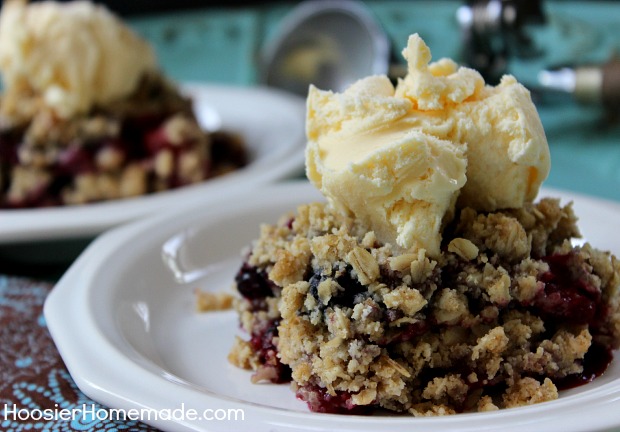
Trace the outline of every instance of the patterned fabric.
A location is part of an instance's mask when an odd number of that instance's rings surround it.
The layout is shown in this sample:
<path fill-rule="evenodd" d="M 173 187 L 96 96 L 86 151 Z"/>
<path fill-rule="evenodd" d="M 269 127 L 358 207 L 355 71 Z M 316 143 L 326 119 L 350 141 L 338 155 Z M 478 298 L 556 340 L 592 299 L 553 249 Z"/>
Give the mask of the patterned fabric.
<path fill-rule="evenodd" d="M 51 432 L 78 431 L 155 431 L 158 430 L 138 422 L 111 420 L 105 408 L 85 396 L 76 386 L 68 372 L 49 334 L 42 311 L 44 301 L 52 286 L 51 284 L 18 278 L 0 276 L 0 430 L 8 432 L 29 431 L 47 431 Z M 76 415 L 62 415 L 62 413 L 76 413 Z"/>

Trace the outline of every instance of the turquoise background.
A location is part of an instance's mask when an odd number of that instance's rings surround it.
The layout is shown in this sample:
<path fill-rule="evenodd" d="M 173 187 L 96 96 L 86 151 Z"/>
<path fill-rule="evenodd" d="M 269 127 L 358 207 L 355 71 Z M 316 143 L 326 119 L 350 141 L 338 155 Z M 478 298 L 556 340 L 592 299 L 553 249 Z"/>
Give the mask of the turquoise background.
<path fill-rule="evenodd" d="M 232 7 L 216 7 L 156 15 L 128 18 L 129 24 L 154 44 L 162 67 L 173 78 L 179 81 L 199 81 L 247 86 L 260 84 L 258 69 L 261 50 L 276 33 L 281 20 L 296 4 L 278 3 L 274 5 Z M 620 122 L 598 107 L 580 106 L 569 98 L 534 97 L 546 131 L 552 156 L 552 169 L 546 185 L 620 201 Z M 604 62 L 620 49 L 620 2 L 602 1 L 545 1 L 544 6 L 548 24 L 541 27 L 533 27 L 530 34 L 544 55 L 530 60 L 511 60 L 508 71 L 529 87 L 535 86 L 538 70 L 555 65 L 569 63 L 579 64 Z M 434 58 L 449 57 L 459 60 L 461 49 L 460 33 L 455 12 L 462 2 L 450 1 L 365 1 L 368 7 L 390 39 L 394 59 L 398 60 L 409 34 L 418 32 L 431 48 Z"/>

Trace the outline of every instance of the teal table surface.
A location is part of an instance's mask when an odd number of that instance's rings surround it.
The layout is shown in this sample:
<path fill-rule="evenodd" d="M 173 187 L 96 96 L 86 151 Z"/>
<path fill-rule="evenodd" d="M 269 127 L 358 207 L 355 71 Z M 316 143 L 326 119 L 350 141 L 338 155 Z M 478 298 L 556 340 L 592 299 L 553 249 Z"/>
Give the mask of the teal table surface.
<path fill-rule="evenodd" d="M 259 63 L 261 59 L 261 51 L 277 32 L 282 18 L 295 7 L 295 3 L 277 3 L 272 5 L 237 7 L 220 7 L 129 18 L 130 25 L 155 44 L 161 65 L 170 76 L 179 81 L 198 81 L 245 86 L 260 85 Z M 620 201 L 620 125 L 618 121 L 611 121 L 602 108 L 582 106 L 569 99 L 535 98 L 546 132 L 552 156 L 552 169 L 546 185 Z M 507 70 L 528 86 L 535 86 L 537 74 L 541 69 L 560 64 L 602 63 L 620 50 L 620 2 L 600 1 L 548 1 L 543 4 L 548 23 L 531 30 L 532 38 L 543 54 L 530 60 L 511 59 Z M 434 58 L 449 57 L 460 60 L 462 47 L 460 32 L 456 19 L 456 10 L 463 3 L 452 1 L 365 1 L 366 5 L 388 36 L 392 46 L 393 59 L 401 61 L 400 53 L 411 33 L 418 32 L 431 48 Z"/>

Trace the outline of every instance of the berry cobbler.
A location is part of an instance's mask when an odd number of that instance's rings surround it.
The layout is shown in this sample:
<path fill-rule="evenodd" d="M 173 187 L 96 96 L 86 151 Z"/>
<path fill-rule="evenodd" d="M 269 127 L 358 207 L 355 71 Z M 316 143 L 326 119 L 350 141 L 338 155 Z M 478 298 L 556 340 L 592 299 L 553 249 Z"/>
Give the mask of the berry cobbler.
<path fill-rule="evenodd" d="M 478 73 L 445 59 L 430 64 L 430 51 L 418 35 L 412 35 L 403 53 L 409 64 L 409 74 L 394 86 L 385 76 L 363 78 L 341 94 L 311 88 L 308 96 L 306 168 L 309 180 L 325 195 L 326 202 L 304 204 L 275 224 L 262 226 L 235 278 L 240 325 L 248 337 L 237 337 L 228 358 L 235 366 L 254 370 L 252 382 L 291 382 L 295 393 L 314 412 L 364 414 L 380 409 L 420 416 L 488 411 L 554 400 L 562 389 L 590 382 L 605 371 L 620 343 L 620 264 L 614 255 L 574 241 L 580 236 L 572 204 L 536 195 L 549 170 L 549 151 L 540 120 L 527 90 L 508 75 L 495 87 L 487 86 Z"/>
<path fill-rule="evenodd" d="M 29 4 L 21 0 L 11 0 L 4 3 L 0 17 L 0 69 L 5 90 L 0 98 L 0 208 L 21 208 L 77 204 L 137 196 L 196 183 L 246 165 L 245 149 L 241 137 L 229 132 L 208 132 L 201 129 L 193 113 L 191 101 L 158 69 L 152 48 L 103 7 L 84 1 L 61 3 L 46 1 Z"/>
<path fill-rule="evenodd" d="M 614 257 L 589 246 L 573 247 L 570 240 L 578 235 L 576 220 L 570 205 L 561 206 L 557 200 L 545 199 L 519 209 L 484 214 L 465 207 L 445 229 L 441 255 L 430 259 L 424 252 L 398 253 L 388 244 L 383 244 L 353 218 L 344 217 L 322 202 L 301 206 L 295 214 L 283 218 L 277 225 L 262 227 L 261 234 L 235 279 L 240 298 L 237 305 L 243 329 L 250 335 L 249 340 L 237 339 L 229 358 L 236 365 L 255 370 L 252 381 L 294 382 L 295 392 L 315 412 L 362 413 L 378 407 L 420 415 L 434 415 L 470 411 L 485 411 L 555 399 L 560 389 L 588 382 L 604 370 L 620 340 L 620 312 L 617 291 L 620 280 L 620 265 Z"/>

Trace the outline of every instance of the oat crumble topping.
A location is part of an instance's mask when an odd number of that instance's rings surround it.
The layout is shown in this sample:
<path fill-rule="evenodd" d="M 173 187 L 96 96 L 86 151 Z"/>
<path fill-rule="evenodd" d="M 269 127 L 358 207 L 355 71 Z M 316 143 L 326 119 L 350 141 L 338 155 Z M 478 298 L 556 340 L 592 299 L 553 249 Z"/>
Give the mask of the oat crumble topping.
<path fill-rule="evenodd" d="M 240 297 L 236 303 L 242 329 L 249 335 L 249 340 L 237 337 L 228 359 L 235 365 L 255 371 L 252 382 L 292 382 L 297 396 L 307 402 L 313 412 L 364 413 L 377 408 L 423 416 L 495 410 L 557 399 L 559 389 L 586 382 L 604 370 L 620 342 L 620 265 L 614 256 L 586 245 L 573 247 L 570 239 L 580 236 L 571 204 L 561 206 L 558 200 L 547 198 L 519 209 L 487 213 L 464 208 L 444 231 L 441 256 L 431 260 L 422 249 L 416 253 L 400 253 L 388 244 L 381 244 L 355 220 L 342 216 L 323 203 L 303 205 L 274 225 L 264 225 L 235 281 Z"/>
<path fill-rule="evenodd" d="M 154 73 L 144 77 L 135 92 L 128 97 L 105 106 L 96 106 L 89 113 L 66 119 L 60 118 L 35 95 L 12 92 L 4 94 L 0 99 L 0 208 L 21 208 L 79 204 L 132 197 L 175 188 L 199 182 L 238 169 L 247 163 L 245 144 L 239 135 L 226 131 L 208 132 L 201 129 L 192 111 L 191 100 L 180 94 L 177 88 L 159 74 Z"/>

